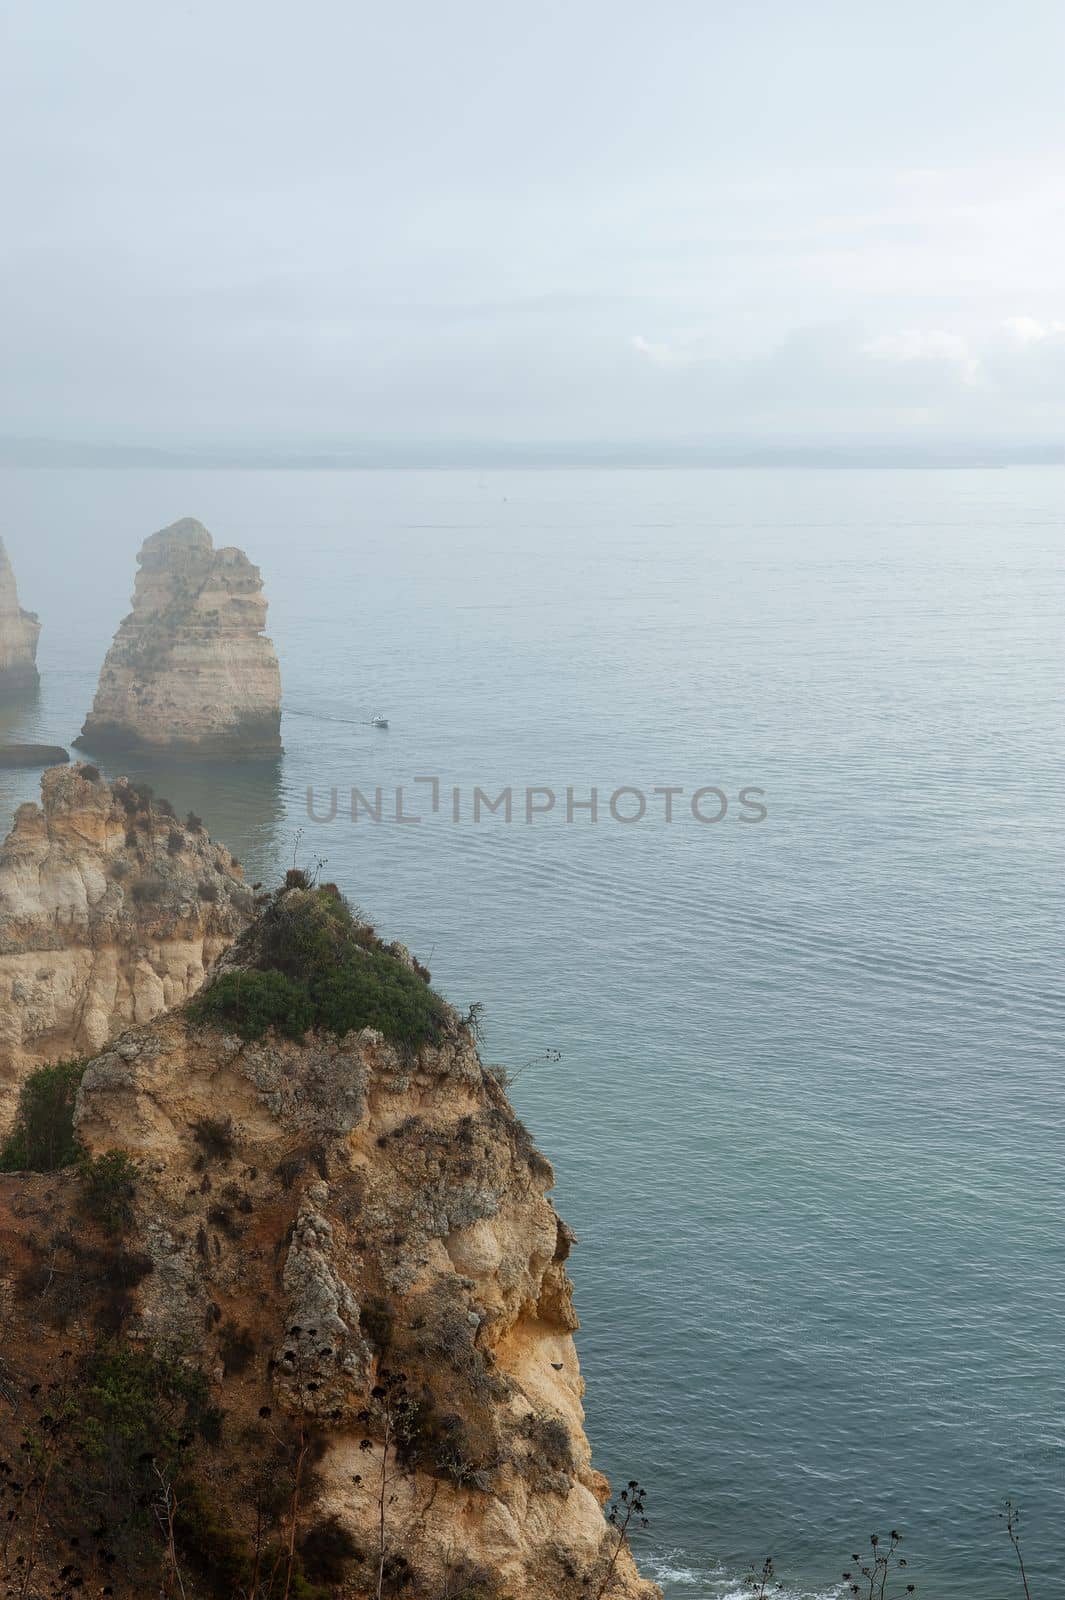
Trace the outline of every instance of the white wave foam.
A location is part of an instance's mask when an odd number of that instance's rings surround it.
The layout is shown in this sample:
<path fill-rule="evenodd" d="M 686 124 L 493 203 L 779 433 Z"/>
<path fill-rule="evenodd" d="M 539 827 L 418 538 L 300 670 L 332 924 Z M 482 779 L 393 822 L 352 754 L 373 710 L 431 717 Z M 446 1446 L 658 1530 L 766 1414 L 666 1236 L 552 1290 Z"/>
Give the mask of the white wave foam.
<path fill-rule="evenodd" d="M 720 1565 L 698 1569 L 692 1567 L 683 1550 L 673 1550 L 640 1553 L 640 1565 L 647 1575 L 663 1587 L 667 1600 L 686 1590 L 686 1600 L 751 1600 L 752 1591 L 742 1578 Z M 848 1591 L 842 1586 L 817 1591 L 786 1586 L 782 1589 L 772 1589 L 773 1600 L 842 1600 Z"/>
<path fill-rule="evenodd" d="M 695 1586 L 701 1582 L 700 1575 L 689 1567 L 676 1564 L 681 1552 L 668 1553 L 641 1557 L 641 1563 L 656 1583 L 680 1586 Z"/>

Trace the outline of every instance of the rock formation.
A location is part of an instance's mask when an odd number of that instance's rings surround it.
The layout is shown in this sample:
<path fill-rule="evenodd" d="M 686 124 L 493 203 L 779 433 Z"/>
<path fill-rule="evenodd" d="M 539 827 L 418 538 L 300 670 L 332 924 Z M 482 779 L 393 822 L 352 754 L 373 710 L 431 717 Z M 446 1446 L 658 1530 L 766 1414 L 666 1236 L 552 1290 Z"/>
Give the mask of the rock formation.
<path fill-rule="evenodd" d="M 259 571 L 238 548 L 215 549 L 209 531 L 194 519 L 184 519 L 147 538 L 139 554 L 132 612 L 122 621 L 102 669 L 94 704 L 76 743 L 96 751 L 149 747 L 228 756 L 274 754 L 280 751 L 280 672 L 273 644 L 264 635 L 267 607 Z"/>
<path fill-rule="evenodd" d="M 56 1395 L 34 1389 L 68 1349 L 70 1434 L 113 1441 L 106 1463 L 61 1447 L 39 1521 L 16 1508 L 2 1551 L 60 1584 L 72 1564 L 86 1594 L 218 1596 L 438 1600 L 656 1600 L 601 1512 L 609 1487 L 592 1465 L 584 1428 L 568 1257 L 574 1238 L 547 1198 L 554 1176 L 478 1055 L 470 1028 L 435 995 L 401 946 L 385 947 L 351 917 L 333 888 L 293 887 L 273 897 L 191 1005 L 129 1030 L 85 1069 L 76 1101 L 76 1132 L 94 1165 L 65 1173 L 0 1178 L 0 1257 L 6 1277 L 6 1382 L 28 1425 Z M 130 1531 L 141 1504 L 157 1514 L 139 1544 Z M 0 1407 L 0 1452 L 13 1452 L 11 1411 Z"/>
<path fill-rule="evenodd" d="M 193 995 L 207 968 L 247 922 L 253 898 L 227 851 L 212 841 L 194 817 L 191 827 L 178 821 L 165 801 L 152 802 L 150 791 L 121 779 L 111 786 L 91 766 L 52 769 L 42 776 L 42 803 L 21 805 L 0 854 L 0 1132 L 11 1123 L 20 1083 L 39 1064 L 98 1051 L 131 1022 L 144 1022 Z"/>
<path fill-rule="evenodd" d="M 39 679 L 36 663 L 37 648 L 41 625 L 36 615 L 20 608 L 15 576 L 2 539 L 0 539 L 0 698 L 14 697 L 36 689 Z"/>
<path fill-rule="evenodd" d="M 65 747 L 33 744 L 0 745 L 0 769 L 39 769 L 67 763 L 71 760 Z"/>

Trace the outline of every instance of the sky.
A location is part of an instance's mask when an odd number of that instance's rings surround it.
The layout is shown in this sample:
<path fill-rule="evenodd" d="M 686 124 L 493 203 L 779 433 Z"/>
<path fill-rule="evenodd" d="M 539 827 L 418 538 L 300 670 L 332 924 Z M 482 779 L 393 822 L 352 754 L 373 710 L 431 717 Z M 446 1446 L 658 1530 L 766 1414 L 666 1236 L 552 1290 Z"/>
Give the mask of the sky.
<path fill-rule="evenodd" d="M 164 7 L 133 0 L 0 0 L 0 112 L 5 226 L 0 237 L 0 435 L 193 448 L 209 444 L 331 450 L 382 442 L 671 443 L 1065 439 L 1065 9 L 1058 0 L 920 0 L 655 0 L 301 0 L 172 0 Z"/>

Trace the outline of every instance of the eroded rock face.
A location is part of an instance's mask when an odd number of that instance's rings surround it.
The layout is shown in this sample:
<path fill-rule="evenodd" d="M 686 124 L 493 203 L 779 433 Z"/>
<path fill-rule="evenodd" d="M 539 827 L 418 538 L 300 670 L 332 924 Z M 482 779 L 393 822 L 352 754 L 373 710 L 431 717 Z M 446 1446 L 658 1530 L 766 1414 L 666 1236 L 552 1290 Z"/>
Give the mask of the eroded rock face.
<path fill-rule="evenodd" d="M 21 1082 L 38 1064 L 98 1052 L 122 1029 L 184 1002 L 199 988 L 208 967 L 248 922 L 253 898 L 227 851 L 213 842 L 194 818 L 191 827 L 175 818 L 165 802 L 151 802 L 146 791 L 121 779 L 110 785 L 90 766 L 48 770 L 43 776 L 41 805 L 22 805 L 0 850 L 0 1132 L 11 1124 Z"/>
<path fill-rule="evenodd" d="M 233 756 L 275 754 L 280 751 L 280 671 L 272 642 L 264 636 L 267 608 L 260 572 L 238 548 L 215 548 L 209 531 L 194 519 L 184 519 L 147 538 L 140 552 L 132 611 L 121 624 L 103 666 L 94 703 L 77 743 L 94 750 L 148 747 Z"/>
<path fill-rule="evenodd" d="M 76 1111 L 77 1134 L 92 1153 L 122 1150 L 139 1163 L 135 1217 L 125 1245 L 152 1266 L 130 1293 L 126 1337 L 179 1346 L 211 1377 L 226 1418 L 222 1451 L 205 1458 L 205 1492 L 218 1515 L 240 1536 L 250 1536 L 250 1495 L 244 1484 L 255 1429 L 303 1429 L 314 1442 L 314 1467 L 300 1528 L 339 1525 L 353 1554 L 331 1594 L 362 1599 L 376 1593 L 385 1430 L 379 1388 L 399 1372 L 411 1426 L 403 1461 L 389 1455 L 385 1540 L 389 1562 L 404 1561 L 402 1594 L 425 1600 L 458 1593 L 515 1600 L 574 1600 L 599 1593 L 618 1542 L 601 1511 L 609 1487 L 593 1466 L 583 1423 L 583 1386 L 572 1336 L 577 1324 L 565 1263 L 574 1239 L 546 1196 L 554 1178 L 493 1077 L 481 1067 L 472 1038 L 453 1016 L 440 1042 L 413 1053 L 388 1045 L 377 1032 L 246 1042 L 173 1014 L 131 1030 L 85 1071 Z M 660 1591 L 640 1579 L 627 1551 L 620 1553 L 610 1582 L 610 1600 L 654 1600 Z"/>
<path fill-rule="evenodd" d="M 2 539 L 0 539 L 0 697 L 9 698 L 32 692 L 37 688 L 39 680 L 36 657 L 41 625 L 35 614 L 25 610 L 20 606 L 15 576 Z"/>
<path fill-rule="evenodd" d="M 334 885 L 314 888 L 295 870 L 215 966 L 202 999 L 129 1028 L 85 1067 L 74 1111 L 75 1134 L 92 1165 L 0 1177 L 0 1311 L 6 1332 L 0 1391 L 0 1461 L 13 1459 L 40 1408 L 59 1409 L 73 1438 L 35 1515 L 15 1514 L 5 1547 L 42 1593 L 68 1594 L 70 1574 L 118 1600 L 170 1592 L 198 1600 L 305 1593 L 319 1600 L 593 1600 L 660 1600 L 601 1513 L 609 1487 L 593 1465 L 584 1423 L 568 1257 L 575 1239 L 547 1198 L 554 1175 L 478 1054 L 470 1028 L 437 996 L 418 990 L 429 1011 L 400 1005 L 429 977 L 399 946 L 385 946 L 345 908 Z M 367 1014 L 423 1018 L 422 1044 L 395 1044 L 367 1025 L 340 1034 L 310 1026 L 298 1037 L 289 1012 L 271 1030 L 261 1010 L 282 977 L 317 1005 L 333 1004 L 316 984 L 342 981 Z M 49 775 L 51 827 L 80 861 L 121 857 L 113 796 L 82 773 Z M 201 1387 L 196 1423 L 171 1400 L 135 1425 L 145 1391 L 129 1362 L 173 1358 Z M 112 889 L 104 864 L 96 871 L 45 875 L 59 920 L 81 926 Z M 122 1469 L 81 1446 L 101 1415 Z M 180 1519 L 166 1523 L 167 1486 L 176 1482 Z M 102 1358 L 118 1376 L 103 1389 L 91 1378 Z M 32 882 L 40 852 L 28 847 L 21 877 Z M 91 1200 L 90 1173 L 103 1169 L 113 1174 Z M 102 1193 L 123 1197 L 120 1212 L 99 1210 Z M 150 1526 L 137 1506 L 163 1511 Z"/>

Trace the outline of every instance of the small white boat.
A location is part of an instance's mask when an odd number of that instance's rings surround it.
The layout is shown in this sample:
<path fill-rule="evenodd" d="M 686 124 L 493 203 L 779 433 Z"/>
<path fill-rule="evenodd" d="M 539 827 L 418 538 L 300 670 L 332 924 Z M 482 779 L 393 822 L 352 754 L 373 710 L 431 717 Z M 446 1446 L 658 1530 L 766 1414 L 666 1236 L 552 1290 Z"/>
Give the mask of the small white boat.
<path fill-rule="evenodd" d="M 389 725 L 388 719 L 379 713 L 374 713 L 370 720 L 372 727 L 379 729 L 387 729 Z"/>

